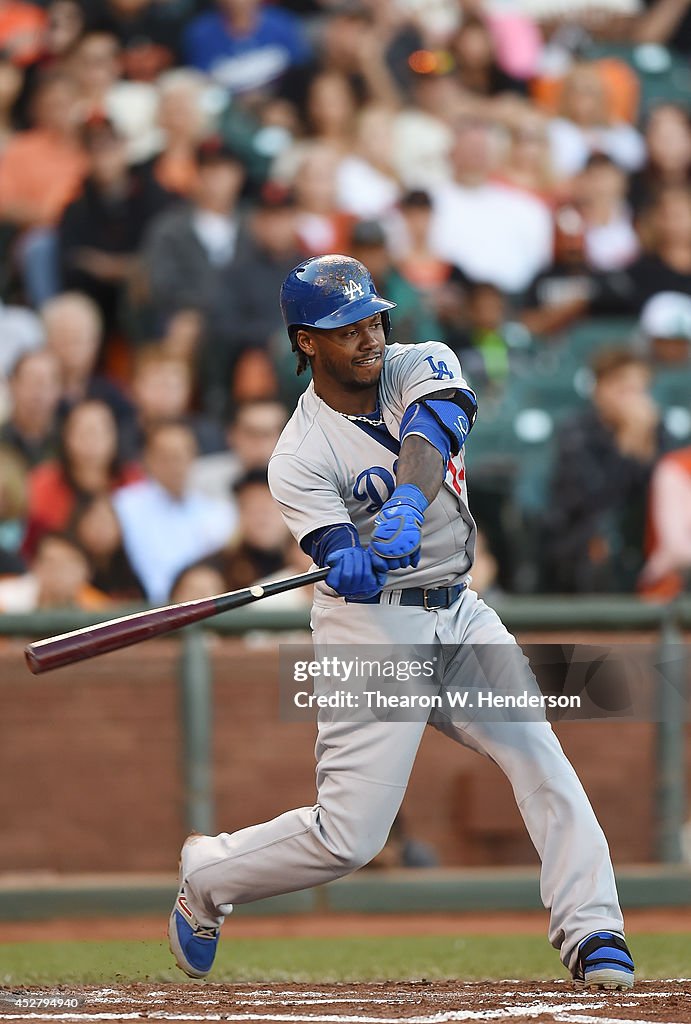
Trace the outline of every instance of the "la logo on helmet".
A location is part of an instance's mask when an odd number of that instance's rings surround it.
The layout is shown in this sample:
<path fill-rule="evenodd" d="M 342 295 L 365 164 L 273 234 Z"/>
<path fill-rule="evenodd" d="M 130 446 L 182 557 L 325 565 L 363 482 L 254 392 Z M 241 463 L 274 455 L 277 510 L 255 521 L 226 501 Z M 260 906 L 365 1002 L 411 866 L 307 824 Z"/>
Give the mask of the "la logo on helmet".
<path fill-rule="evenodd" d="M 357 296 L 362 297 L 364 293 L 362 285 L 351 279 L 350 278 L 348 285 L 344 287 L 344 294 L 352 301 L 357 293 Z"/>

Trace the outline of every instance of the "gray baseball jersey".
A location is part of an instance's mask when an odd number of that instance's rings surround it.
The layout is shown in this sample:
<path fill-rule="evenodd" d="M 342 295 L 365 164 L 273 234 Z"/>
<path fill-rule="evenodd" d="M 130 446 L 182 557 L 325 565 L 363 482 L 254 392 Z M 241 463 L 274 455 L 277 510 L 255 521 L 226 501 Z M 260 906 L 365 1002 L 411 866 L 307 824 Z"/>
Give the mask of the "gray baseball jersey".
<path fill-rule="evenodd" d="M 296 409 L 281 436 L 269 464 L 269 486 L 298 542 L 314 530 L 334 524 L 353 524 L 365 546 L 373 533 L 375 516 L 396 487 L 396 467 L 399 451 L 400 424 L 407 407 L 421 397 L 453 387 L 468 389 L 457 356 L 445 345 L 432 341 L 415 345 L 390 344 L 386 347 L 379 384 L 379 404 L 386 429 L 355 421 L 334 410 L 316 395 L 312 382 L 300 399 Z M 463 449 L 458 455 L 450 457 L 443 486 L 426 512 L 422 533 L 421 559 L 417 567 L 390 572 L 385 590 L 455 583 L 467 575 L 473 563 L 476 529 L 468 505 Z M 320 588 L 332 594 L 324 583 Z"/>
<path fill-rule="evenodd" d="M 233 904 L 244 903 L 330 881 L 366 864 L 382 848 L 401 804 L 426 722 L 424 714 L 409 722 L 380 719 L 377 712 L 356 721 L 322 709 L 318 717 L 316 804 L 284 812 L 274 819 L 231 833 L 198 837 L 183 862 L 187 903 L 201 925 L 218 926 Z M 457 358 L 444 345 L 432 342 L 409 346 L 387 346 L 378 391 L 383 424 L 355 422 L 332 410 L 309 386 L 281 437 L 269 466 L 270 487 L 298 541 L 319 527 L 353 523 L 364 545 L 369 540 L 377 511 L 395 488 L 400 424 L 406 407 L 424 395 L 452 387 L 466 387 Z M 430 717 L 430 724 L 454 740 L 492 758 L 508 776 L 529 834 L 542 860 L 541 895 L 551 911 L 550 938 L 571 971 L 576 967 L 580 939 L 599 930 L 622 932 L 623 923 L 606 841 L 575 773 L 546 720 L 488 720 L 473 710 L 466 715 Z M 319 588 L 311 617 L 316 654 L 356 644 L 383 644 L 403 652 L 413 644 L 434 646 L 443 656 L 443 685 L 487 683 L 479 650 L 516 644 L 495 612 L 468 588 L 447 608 L 433 610 L 386 601 L 375 604 L 342 603 L 328 588 Z M 386 589 L 449 584 L 465 577 L 473 562 L 475 527 L 468 508 L 463 456 L 449 461 L 444 484 L 425 514 L 420 564 L 391 574 Z M 529 669 L 509 659 L 490 682 L 501 693 L 521 692 Z M 333 679 L 315 680 L 315 693 L 325 695 L 333 689 Z"/>

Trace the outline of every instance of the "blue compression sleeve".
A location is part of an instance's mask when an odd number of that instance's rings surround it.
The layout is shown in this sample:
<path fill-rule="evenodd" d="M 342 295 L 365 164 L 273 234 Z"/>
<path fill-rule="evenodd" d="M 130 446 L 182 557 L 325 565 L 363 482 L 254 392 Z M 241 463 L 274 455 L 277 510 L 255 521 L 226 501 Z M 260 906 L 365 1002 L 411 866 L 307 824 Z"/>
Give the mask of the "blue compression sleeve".
<path fill-rule="evenodd" d="M 320 528 L 305 536 L 300 543 L 302 550 L 311 557 L 319 567 L 327 565 L 329 553 L 336 550 L 352 547 L 360 547 L 359 536 L 353 524 L 337 524 Z"/>

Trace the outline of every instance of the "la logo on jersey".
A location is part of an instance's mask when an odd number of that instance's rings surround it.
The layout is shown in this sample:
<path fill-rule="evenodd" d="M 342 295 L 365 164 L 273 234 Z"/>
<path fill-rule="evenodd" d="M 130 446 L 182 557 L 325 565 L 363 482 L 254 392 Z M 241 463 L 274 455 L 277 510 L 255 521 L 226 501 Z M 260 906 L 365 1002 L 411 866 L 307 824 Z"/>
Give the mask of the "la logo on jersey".
<path fill-rule="evenodd" d="M 448 367 L 446 363 L 441 359 L 437 364 L 432 356 L 429 356 L 424 358 L 429 364 L 435 379 L 440 380 L 447 378 L 449 379 L 453 379 L 453 372 Z"/>
<path fill-rule="evenodd" d="M 352 301 L 356 295 L 361 298 L 364 294 L 364 290 L 362 285 L 350 278 L 348 285 L 344 286 L 344 294 Z"/>
<path fill-rule="evenodd" d="M 393 474 L 383 466 L 372 466 L 360 472 L 356 479 L 352 494 L 354 499 L 360 502 L 369 500 L 366 511 L 372 514 L 378 511 L 389 498 L 395 489 L 395 480 Z M 392 470 L 396 472 L 396 462 Z"/>

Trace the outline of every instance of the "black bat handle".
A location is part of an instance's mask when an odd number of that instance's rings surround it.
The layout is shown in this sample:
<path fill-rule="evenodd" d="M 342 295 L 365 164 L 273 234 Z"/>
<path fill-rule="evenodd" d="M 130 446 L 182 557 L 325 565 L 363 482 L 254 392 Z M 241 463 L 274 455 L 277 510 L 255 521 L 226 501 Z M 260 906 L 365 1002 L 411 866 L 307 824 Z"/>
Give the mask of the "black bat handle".
<path fill-rule="evenodd" d="M 214 599 L 217 611 L 221 612 L 233 609 L 273 595 L 283 593 L 313 583 L 324 580 L 330 571 L 330 567 L 326 566 L 310 572 L 262 584 L 256 584 L 243 590 L 220 595 Z"/>

